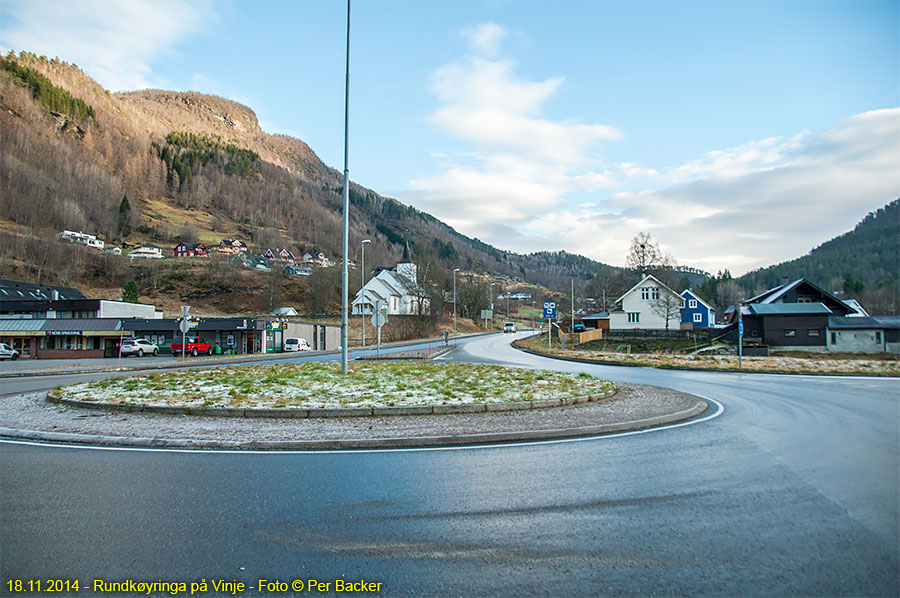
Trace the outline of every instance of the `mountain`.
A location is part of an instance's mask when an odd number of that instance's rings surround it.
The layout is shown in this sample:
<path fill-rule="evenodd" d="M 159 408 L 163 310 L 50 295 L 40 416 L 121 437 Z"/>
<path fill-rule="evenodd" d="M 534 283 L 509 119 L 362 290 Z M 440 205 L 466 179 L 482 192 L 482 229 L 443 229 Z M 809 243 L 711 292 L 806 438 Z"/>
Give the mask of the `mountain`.
<path fill-rule="evenodd" d="M 342 175 L 322 162 L 308 145 L 292 137 L 263 133 L 253 110 L 230 100 L 200 93 L 148 90 L 110 94 L 75 65 L 21 51 L 0 59 L 0 131 L 4 145 L 0 161 L 0 250 L 0 276 L 60 284 L 119 288 L 135 273 L 145 279 L 137 282 L 156 290 L 172 282 L 128 267 L 127 260 L 114 261 L 46 241 L 64 228 L 99 235 L 108 245 L 154 243 L 169 250 L 180 241 L 218 244 L 222 238 L 241 238 L 255 251 L 285 247 L 297 254 L 314 247 L 336 261 L 341 253 Z M 479 275 L 489 273 L 553 288 L 567 288 L 569 276 L 585 281 L 603 265 L 580 256 L 541 254 L 524 256 L 505 251 L 461 234 L 428 214 L 355 184 L 351 184 L 350 259 L 357 261 L 361 240 L 372 239 L 365 256 L 367 266 L 393 266 L 408 243 L 422 274 L 443 288 L 451 286 L 453 267 Z"/>

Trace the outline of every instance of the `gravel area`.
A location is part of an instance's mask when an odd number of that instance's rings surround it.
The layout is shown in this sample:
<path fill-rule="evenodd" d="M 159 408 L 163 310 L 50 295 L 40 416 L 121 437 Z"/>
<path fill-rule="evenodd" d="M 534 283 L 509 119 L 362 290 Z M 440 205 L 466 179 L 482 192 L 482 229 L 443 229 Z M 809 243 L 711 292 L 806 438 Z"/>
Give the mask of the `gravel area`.
<path fill-rule="evenodd" d="M 0 427 L 15 430 L 137 439 L 157 445 L 181 441 L 190 446 L 249 448 L 265 447 L 288 448 L 288 444 L 318 448 L 403 445 L 458 444 L 465 438 L 470 442 L 508 440 L 581 435 L 598 432 L 597 428 L 631 429 L 660 424 L 660 419 L 677 413 L 682 419 L 689 409 L 699 412 L 702 401 L 693 395 L 645 385 L 619 384 L 617 393 L 610 398 L 595 402 L 535 410 L 468 414 L 330 418 L 326 419 L 240 418 L 144 413 L 118 413 L 51 404 L 45 400 L 46 392 L 0 398 Z M 450 436 L 458 440 L 448 442 Z"/>

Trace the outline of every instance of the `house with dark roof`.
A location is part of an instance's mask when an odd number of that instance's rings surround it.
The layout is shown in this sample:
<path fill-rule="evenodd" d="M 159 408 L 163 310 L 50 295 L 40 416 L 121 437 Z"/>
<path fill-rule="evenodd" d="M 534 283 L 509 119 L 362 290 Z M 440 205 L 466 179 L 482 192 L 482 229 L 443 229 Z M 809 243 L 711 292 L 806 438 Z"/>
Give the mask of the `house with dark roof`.
<path fill-rule="evenodd" d="M 776 350 L 795 349 L 824 352 L 829 350 L 827 334 L 830 319 L 850 316 L 854 319 L 859 319 L 857 309 L 807 280 L 802 278 L 789 283 L 775 287 L 726 310 L 725 316 L 728 323 L 725 338 L 735 344 L 738 340 L 738 312 L 744 328 L 744 343 L 748 345 L 762 345 Z"/>

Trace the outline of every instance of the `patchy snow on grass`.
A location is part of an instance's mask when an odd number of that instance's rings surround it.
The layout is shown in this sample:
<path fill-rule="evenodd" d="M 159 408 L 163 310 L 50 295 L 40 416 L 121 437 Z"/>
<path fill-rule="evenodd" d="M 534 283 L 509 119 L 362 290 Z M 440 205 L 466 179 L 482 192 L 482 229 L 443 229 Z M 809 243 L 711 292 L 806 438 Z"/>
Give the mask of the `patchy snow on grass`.
<path fill-rule="evenodd" d="M 613 383 L 586 375 L 469 364 L 435 364 L 430 362 L 368 363 L 356 362 L 348 375 L 341 375 L 339 364 L 318 363 L 186 370 L 77 384 L 56 390 L 61 398 L 131 404 L 175 404 L 188 406 L 291 407 L 297 408 L 398 406 L 542 400 L 601 393 L 613 388 Z"/>
<path fill-rule="evenodd" d="M 861 356 L 856 359 L 830 359 L 827 353 L 819 357 L 784 357 L 780 356 L 760 357 L 743 357 L 742 370 L 747 371 L 805 373 L 858 374 L 900 376 L 900 360 L 872 359 Z M 666 353 L 639 353 L 633 354 L 615 353 L 587 350 L 562 350 L 556 347 L 552 349 L 532 343 L 529 349 L 549 355 L 581 358 L 601 362 L 619 363 L 649 367 L 662 367 L 692 369 L 718 369 L 739 371 L 739 358 L 735 355 L 681 355 Z"/>

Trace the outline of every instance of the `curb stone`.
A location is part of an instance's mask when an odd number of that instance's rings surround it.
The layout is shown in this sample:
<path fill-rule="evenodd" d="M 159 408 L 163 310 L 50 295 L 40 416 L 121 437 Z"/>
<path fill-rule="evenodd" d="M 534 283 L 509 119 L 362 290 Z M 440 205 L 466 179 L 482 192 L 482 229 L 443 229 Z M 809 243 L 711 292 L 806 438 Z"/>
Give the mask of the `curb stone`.
<path fill-rule="evenodd" d="M 550 408 L 603 400 L 618 394 L 616 388 L 602 393 L 572 397 L 531 401 L 519 401 L 500 403 L 477 403 L 395 406 L 331 408 L 225 407 L 208 406 L 200 407 L 160 404 L 113 403 L 64 398 L 48 393 L 46 400 L 51 403 L 74 407 L 115 412 L 136 412 L 229 417 L 263 418 L 325 418 L 387 416 L 396 416 L 461 414 Z"/>
<path fill-rule="evenodd" d="M 581 427 L 558 429 L 416 437 L 293 441 L 244 441 L 177 439 L 138 437 L 133 438 L 127 437 L 50 432 L 0 428 L 0 436 L 13 439 L 61 443 L 146 448 L 244 450 L 332 450 L 442 447 L 513 442 L 521 442 L 595 436 L 619 432 L 641 430 L 686 420 L 699 416 L 709 408 L 708 402 L 695 396 L 695 405 L 678 412 L 639 420 Z"/>

